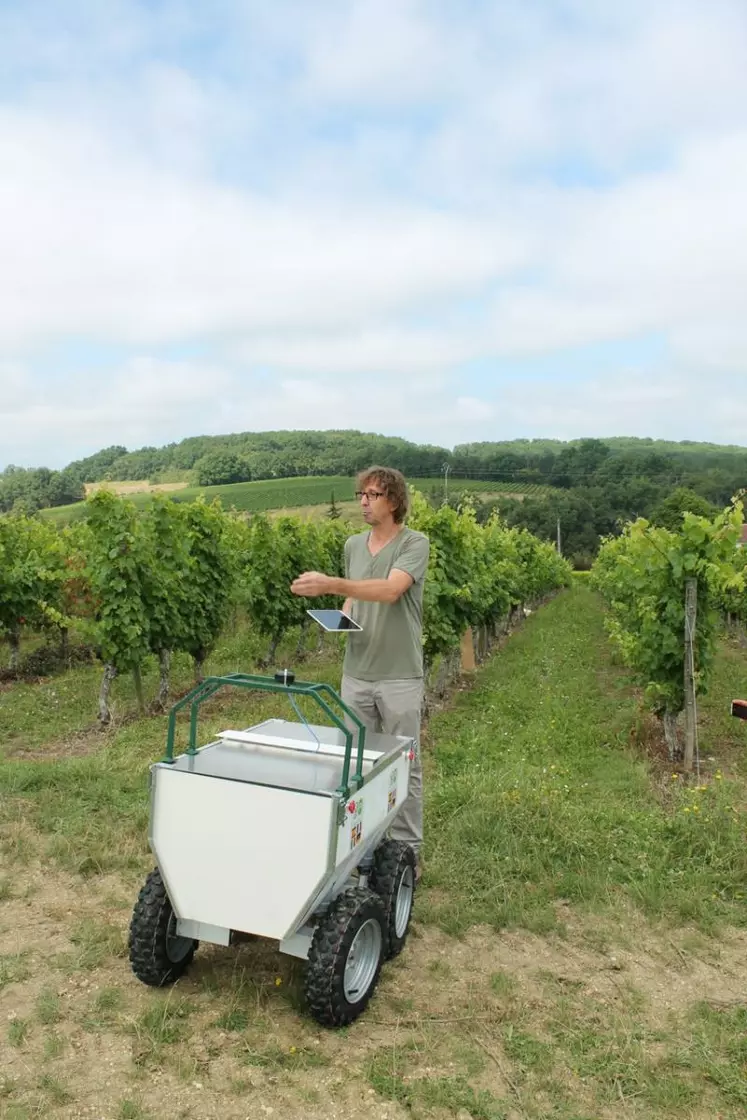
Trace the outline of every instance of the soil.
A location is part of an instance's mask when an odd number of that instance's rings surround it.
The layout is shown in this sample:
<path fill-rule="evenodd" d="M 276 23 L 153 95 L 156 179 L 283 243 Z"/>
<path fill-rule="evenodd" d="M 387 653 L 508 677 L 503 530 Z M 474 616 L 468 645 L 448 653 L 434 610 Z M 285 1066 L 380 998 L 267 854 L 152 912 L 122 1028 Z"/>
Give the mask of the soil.
<path fill-rule="evenodd" d="M 233 1120 L 248 1118 L 402 1120 L 413 1115 L 403 1104 L 381 1098 L 365 1075 L 371 1061 L 399 1041 L 417 1047 L 417 1078 L 453 1077 L 464 1073 L 461 1046 L 466 1043 L 484 1057 L 484 1068 L 469 1079 L 475 1090 L 486 1089 L 502 1100 L 516 1103 L 515 1117 L 522 1117 L 521 1094 L 500 1045 L 501 1029 L 516 1019 L 540 1036 L 553 1000 L 567 993 L 602 1014 L 624 1008 L 634 991 L 642 1001 L 642 1016 L 651 1028 L 663 1026 L 700 999 L 722 1007 L 734 1006 L 747 989 L 747 932 L 734 930 L 716 942 L 692 931 L 652 927 L 631 909 L 618 920 L 590 919 L 561 904 L 563 936 L 476 928 L 460 941 L 415 921 L 403 956 L 385 966 L 377 994 L 363 1017 L 341 1034 L 321 1029 L 301 1012 L 298 1001 L 299 965 L 259 940 L 228 948 L 202 945 L 187 976 L 165 994 L 144 987 L 132 976 L 126 954 L 127 927 L 139 884 L 112 877 L 77 879 L 39 865 L 16 870 L 11 879 L 12 895 L 0 904 L 0 961 L 16 961 L 16 971 L 0 990 L 0 1115 L 5 1083 L 29 1109 L 64 1120 L 121 1117 L 124 1100 L 135 1103 L 143 1116 Z M 187 1009 L 185 1036 L 154 1049 L 142 1017 L 155 1008 Z M 51 993 L 58 1000 L 59 1021 L 44 1021 L 38 1000 Z M 27 1019 L 29 1030 L 20 1047 L 6 1042 L 9 1024 Z M 96 1001 L 116 993 L 116 1009 L 95 1019 Z M 245 1016 L 234 1031 L 218 1018 L 240 1007 Z M 469 1118 L 470 1113 L 435 1109 L 426 1115 Z M 57 1102 L 50 1108 L 50 1080 L 59 1087 Z M 506 993 L 490 984 L 495 975 L 506 979 Z M 56 1039 L 60 1054 L 49 1058 L 50 1039 Z"/>

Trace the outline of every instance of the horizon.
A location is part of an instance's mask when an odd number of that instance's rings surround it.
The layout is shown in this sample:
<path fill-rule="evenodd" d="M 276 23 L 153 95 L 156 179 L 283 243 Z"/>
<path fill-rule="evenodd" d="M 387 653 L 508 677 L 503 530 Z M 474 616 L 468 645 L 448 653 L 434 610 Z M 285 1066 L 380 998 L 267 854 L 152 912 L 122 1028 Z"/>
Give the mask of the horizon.
<path fill-rule="evenodd" d="M 449 448 L 468 442 L 583 438 L 583 432 L 737 446 L 747 425 L 747 209 L 747 9 L 742 0 L 633 0 L 620 9 L 598 0 L 537 0 L 536 5 L 482 0 L 277 0 L 221 0 L 209 9 L 193 0 L 153 0 L 104 9 L 85 0 L 0 7 L 0 146 L 5 154 L 0 210 L 0 455 L 8 464 L 57 468 L 114 444 L 135 448 L 179 442 L 191 431 L 352 428 L 397 429 L 404 439 Z"/>
<path fill-rule="evenodd" d="M 448 447 L 439 445 L 430 445 L 451 455 L 472 444 L 494 444 L 501 446 L 516 444 L 557 444 L 559 448 L 573 446 L 585 440 L 593 440 L 610 445 L 623 441 L 639 443 L 668 444 L 674 448 L 684 446 L 707 447 L 726 451 L 747 452 L 747 445 L 735 444 L 716 444 L 709 441 L 677 440 L 661 440 L 654 437 L 641 437 L 625 435 L 613 436 L 597 436 L 585 435 L 574 439 L 562 440 L 545 437 L 518 436 L 508 440 L 474 440 Z M 172 441 L 167 444 L 125 448 L 124 455 L 152 449 L 159 450 L 170 445 L 178 446 L 182 442 L 194 439 L 218 440 L 243 436 L 267 436 L 279 434 L 325 434 L 329 432 L 340 432 L 386 439 L 407 439 L 397 433 L 351 429 L 267 429 L 260 431 L 229 432 L 208 436 L 204 434 L 184 436 L 182 440 Z M 56 470 L 65 469 L 76 462 L 83 461 L 90 456 L 81 456 L 57 467 L 50 467 L 43 462 L 27 466 L 16 463 L 0 464 L 0 476 L 10 468 L 24 470 L 45 469 Z M 406 441 L 414 446 L 429 446 L 415 441 Z M 107 449 L 100 446 L 92 455 Z M 114 444 L 106 446 L 125 446 Z"/>

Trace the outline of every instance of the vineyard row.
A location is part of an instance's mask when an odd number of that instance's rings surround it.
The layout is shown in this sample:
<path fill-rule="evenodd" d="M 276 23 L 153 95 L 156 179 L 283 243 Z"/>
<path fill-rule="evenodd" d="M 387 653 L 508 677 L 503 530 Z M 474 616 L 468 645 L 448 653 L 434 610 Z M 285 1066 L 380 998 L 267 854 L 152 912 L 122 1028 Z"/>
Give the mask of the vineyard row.
<path fill-rule="evenodd" d="M 235 607 L 244 609 L 257 632 L 268 642 L 270 662 L 279 641 L 291 628 L 303 626 L 310 603 L 290 593 L 290 584 L 302 571 L 315 570 L 342 576 L 344 542 L 351 530 L 341 519 L 309 522 L 285 515 L 273 520 L 260 514 L 247 521 L 203 500 L 181 504 L 156 495 L 143 513 L 129 501 L 102 490 L 86 502 L 86 518 L 60 531 L 41 519 L 15 515 L 0 516 L 0 635 L 10 642 L 12 662 L 17 662 L 23 628 L 57 631 L 63 639 L 72 623 L 89 638 L 105 668 L 98 713 L 103 723 L 109 718 L 108 693 L 116 674 L 133 672 L 141 707 L 143 703 L 140 669 L 146 657 L 155 656 L 161 664 L 160 702 L 167 700 L 169 656 L 178 650 L 193 657 L 197 677 Z M 427 667 L 458 649 L 466 629 L 488 630 L 522 604 L 536 601 L 570 581 L 570 568 L 552 547 L 523 530 L 509 529 L 496 517 L 480 527 L 470 509 L 432 508 L 420 494 L 412 490 L 409 526 L 428 535 L 432 547 L 424 592 L 424 656 Z M 321 599 L 314 606 L 340 605 Z"/>

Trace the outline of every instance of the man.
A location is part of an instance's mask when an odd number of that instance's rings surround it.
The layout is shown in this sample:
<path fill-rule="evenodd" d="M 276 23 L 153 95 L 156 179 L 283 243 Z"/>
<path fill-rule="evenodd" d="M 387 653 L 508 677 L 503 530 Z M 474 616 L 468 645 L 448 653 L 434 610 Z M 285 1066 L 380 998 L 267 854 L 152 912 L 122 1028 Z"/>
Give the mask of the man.
<path fill-rule="evenodd" d="M 404 476 L 395 469 L 373 466 L 359 475 L 357 492 L 368 531 L 349 537 L 345 544 L 345 579 L 336 578 L 316 572 L 306 572 L 295 580 L 290 588 L 296 595 L 312 597 L 333 594 L 346 597 L 343 609 L 360 623 L 363 631 L 348 633 L 341 692 L 342 699 L 369 729 L 387 734 L 408 736 L 415 740 L 415 757 L 411 769 L 409 794 L 391 828 L 391 837 L 409 843 L 416 853 L 418 880 L 421 862 L 419 855 L 423 837 L 422 774 L 419 744 L 423 686 L 422 623 L 423 590 L 429 557 L 429 541 L 425 535 L 408 528 L 404 524 L 408 506 L 408 492 Z"/>

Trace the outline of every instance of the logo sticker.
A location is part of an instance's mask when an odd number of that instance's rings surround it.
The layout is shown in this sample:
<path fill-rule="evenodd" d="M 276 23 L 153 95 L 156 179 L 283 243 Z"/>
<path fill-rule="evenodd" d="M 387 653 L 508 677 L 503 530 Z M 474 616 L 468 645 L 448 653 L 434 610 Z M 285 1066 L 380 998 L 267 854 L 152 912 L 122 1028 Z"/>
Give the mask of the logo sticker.
<path fill-rule="evenodd" d="M 360 842 L 362 838 L 362 822 L 359 822 L 353 826 L 351 833 L 351 850 L 355 848 Z"/>
<path fill-rule="evenodd" d="M 388 801 L 387 812 L 391 811 L 395 807 L 397 800 L 397 792 L 396 788 L 392 788 L 389 792 L 388 797 Z"/>

